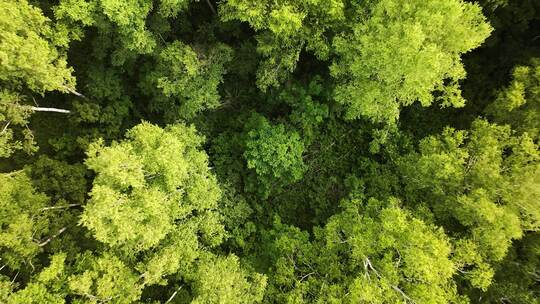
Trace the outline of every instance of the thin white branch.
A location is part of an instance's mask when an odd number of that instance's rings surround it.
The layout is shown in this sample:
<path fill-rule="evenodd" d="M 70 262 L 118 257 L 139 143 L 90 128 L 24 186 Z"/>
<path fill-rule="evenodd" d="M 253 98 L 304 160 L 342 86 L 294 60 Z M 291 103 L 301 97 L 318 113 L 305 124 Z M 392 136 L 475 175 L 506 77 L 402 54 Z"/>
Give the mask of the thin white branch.
<path fill-rule="evenodd" d="M 392 288 L 396 291 L 400 293 L 406 301 L 410 301 L 411 303 L 415 303 L 411 298 L 404 293 L 401 289 L 394 285 L 392 285 Z"/>
<path fill-rule="evenodd" d="M 63 227 L 55 234 L 50 237 L 46 240 L 38 244 L 39 247 L 42 247 L 46 245 L 61 234 L 67 229 L 67 227 Z"/>
<path fill-rule="evenodd" d="M 19 272 L 18 270 L 11 282 L 11 284 L 13 284 L 17 278 L 19 274 Z"/>
<path fill-rule="evenodd" d="M 33 106 L 29 108 L 33 111 L 42 112 L 49 112 L 66 113 L 70 113 L 70 111 L 68 110 L 56 108 L 51 108 L 39 107 L 35 107 Z"/>
<path fill-rule="evenodd" d="M 61 206 L 57 206 L 45 207 L 39 210 L 41 210 L 41 211 L 57 209 L 64 209 L 74 207 L 81 206 L 81 204 L 67 204 L 69 205 Z"/>
<path fill-rule="evenodd" d="M 368 268 L 372 270 L 376 275 L 379 278 L 381 278 L 381 276 L 377 270 L 375 269 L 371 263 L 371 262 L 367 256 L 364 260 L 364 266 L 366 269 Z"/>
<path fill-rule="evenodd" d="M 11 122 L 11 120 L 7 122 L 6 125 L 5 125 L 0 133 L 1 134 L 3 134 L 7 129 Z"/>
<path fill-rule="evenodd" d="M 82 94 L 71 88 L 64 86 L 65 89 L 70 93 L 82 98 L 84 98 L 87 99 L 85 98 L 87 97 Z"/>
<path fill-rule="evenodd" d="M 165 303 L 165 304 L 170 303 L 181 289 L 182 289 L 183 285 L 179 287 L 171 296 Z"/>
<path fill-rule="evenodd" d="M 301 282 L 308 277 L 314 274 L 315 274 L 315 272 L 311 272 L 311 273 L 306 274 L 300 278 L 300 282 Z"/>

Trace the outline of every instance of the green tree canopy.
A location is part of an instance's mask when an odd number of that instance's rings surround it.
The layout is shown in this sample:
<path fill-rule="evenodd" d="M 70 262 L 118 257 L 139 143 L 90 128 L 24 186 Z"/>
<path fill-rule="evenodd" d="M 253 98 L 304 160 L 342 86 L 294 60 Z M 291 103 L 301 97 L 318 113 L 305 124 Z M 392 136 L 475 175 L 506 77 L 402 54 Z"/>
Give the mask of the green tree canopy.
<path fill-rule="evenodd" d="M 113 247 L 119 247 L 127 251 L 140 251 L 154 248 L 170 233 L 175 231 L 176 223 L 182 222 L 213 244 L 219 243 L 222 227 L 217 221 L 218 217 L 215 211 L 220 193 L 215 178 L 208 170 L 208 162 L 206 154 L 198 149 L 203 140 L 191 126 L 175 125 L 162 129 L 148 123 L 142 123 L 127 132 L 125 141 L 114 143 L 109 147 L 104 146 L 103 142 L 97 142 L 89 148 L 86 165 L 97 174 L 90 194 L 90 199 L 81 218 L 81 223 L 90 229 L 98 240 Z M 212 226 L 210 222 L 214 222 L 216 226 Z"/>
<path fill-rule="evenodd" d="M 399 116 L 399 108 L 418 101 L 424 106 L 428 106 L 436 100 L 443 106 L 463 106 L 464 102 L 457 82 L 465 77 L 465 72 L 459 56 L 477 47 L 487 38 L 491 30 L 482 14 L 479 6 L 457 0 L 424 1 L 394 0 L 371 1 L 356 8 L 358 18 L 351 20 L 349 31 L 336 36 L 333 42 L 338 57 L 331 67 L 332 74 L 338 81 L 335 94 L 336 101 L 347 106 L 346 117 L 352 119 L 362 116 L 377 122 L 395 123 Z"/>
<path fill-rule="evenodd" d="M 0 1 L 0 26 L 0 157 L 8 157 L 17 150 L 32 152 L 36 150 L 32 133 L 27 127 L 30 114 L 36 110 L 45 110 L 28 105 L 28 99 L 32 98 L 32 94 L 43 94 L 50 91 L 75 92 L 75 79 L 72 68 L 68 67 L 66 52 L 71 38 L 66 28 L 54 24 L 49 18 L 45 17 L 40 9 L 32 5 L 25 0 L 18 0 L 14 1 Z"/>
<path fill-rule="evenodd" d="M 408 201 L 426 205 L 432 211 L 436 221 L 447 229 L 448 233 L 453 234 L 456 240 L 456 257 L 462 268 L 475 267 L 469 271 L 462 272 L 474 286 L 484 288 L 488 286 L 493 274 L 492 264 L 503 259 L 513 240 L 521 238 L 524 230 L 537 231 L 540 217 L 537 201 L 539 185 L 538 148 L 528 135 L 513 136 L 509 127 L 490 124 L 483 120 L 478 120 L 473 123 L 470 133 L 448 129 L 438 136 L 433 136 L 423 139 L 420 144 L 420 152 L 404 156 L 398 162 Z M 521 187 L 514 187 L 517 182 Z"/>
<path fill-rule="evenodd" d="M 488 106 L 487 112 L 495 118 L 498 123 L 505 124 L 510 124 L 512 128 L 520 132 L 526 132 L 534 139 L 538 141 L 540 126 L 540 59 L 536 58 L 531 61 L 531 65 L 521 66 L 517 66 L 512 73 L 512 80 L 507 87 L 499 91 L 494 102 Z"/>
<path fill-rule="evenodd" d="M 149 304 L 322 303 L 540 303 L 540 203 L 539 95 L 540 71 L 538 26 L 540 1 L 522 0 L 195 0 L 0 0 L 0 303 Z"/>
<path fill-rule="evenodd" d="M 40 238 L 45 238 L 49 232 L 49 223 L 44 209 L 48 202 L 47 196 L 37 192 L 32 185 L 30 179 L 22 172 L 15 172 L 7 174 L 0 174 L 0 203 L 1 207 L 0 220 L 0 225 L 2 229 L 0 233 L 0 255 L 2 263 L 6 265 L 14 271 L 23 267 L 30 267 L 34 258 L 41 252 L 43 243 Z"/>
<path fill-rule="evenodd" d="M 303 176 L 304 166 L 302 158 L 302 154 L 304 150 L 304 145 L 298 133 L 294 131 L 287 131 L 283 124 L 274 125 L 270 124 L 263 116 L 253 116 L 255 128 L 248 131 L 244 156 L 247 161 L 247 167 L 255 170 L 257 176 L 265 186 L 274 186 L 280 183 L 286 184 L 300 180 Z"/>
<path fill-rule="evenodd" d="M 451 248 L 450 242 L 441 229 L 415 218 L 407 211 L 401 208 L 399 202 L 395 199 L 383 202 L 372 199 L 365 200 L 358 197 L 343 202 L 342 211 L 330 218 L 325 226 L 314 231 L 314 241 L 310 241 L 307 233 L 278 222 L 270 235 L 274 240 L 267 251 L 274 261 L 270 279 L 273 285 L 267 294 L 271 302 L 282 303 L 330 303 L 343 301 L 347 303 L 368 302 L 378 303 L 403 302 L 434 303 L 445 303 L 457 300 L 456 290 L 452 280 L 455 270 L 454 265 L 450 258 Z"/>

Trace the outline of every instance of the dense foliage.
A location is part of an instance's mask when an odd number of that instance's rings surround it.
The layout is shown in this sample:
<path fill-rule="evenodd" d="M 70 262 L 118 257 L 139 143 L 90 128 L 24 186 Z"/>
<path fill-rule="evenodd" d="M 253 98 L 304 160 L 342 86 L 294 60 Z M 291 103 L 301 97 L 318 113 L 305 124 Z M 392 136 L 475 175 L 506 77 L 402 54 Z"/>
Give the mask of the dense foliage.
<path fill-rule="evenodd" d="M 531 0 L 294 0 L 199 0 L 0 0 L 0 303 L 458 303 L 540 303 L 540 2 Z"/>

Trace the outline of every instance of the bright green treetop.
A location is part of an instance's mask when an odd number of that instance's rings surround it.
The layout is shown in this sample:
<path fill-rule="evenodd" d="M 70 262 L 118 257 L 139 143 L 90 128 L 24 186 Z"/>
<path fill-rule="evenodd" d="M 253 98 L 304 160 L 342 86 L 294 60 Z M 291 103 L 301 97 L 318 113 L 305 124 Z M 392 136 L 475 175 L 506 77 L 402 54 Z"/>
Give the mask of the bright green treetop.
<path fill-rule="evenodd" d="M 214 176 L 209 172 L 207 155 L 199 150 L 202 139 L 191 126 L 175 125 L 162 129 L 148 123 L 143 123 L 126 132 L 126 140 L 114 143 L 109 147 L 105 147 L 101 141 L 90 146 L 88 153 L 87 166 L 96 173 L 89 201 L 81 218 L 81 223 L 92 231 L 96 239 L 111 246 L 135 251 L 146 250 L 156 247 L 166 236 L 175 230 L 178 223 L 182 222 L 186 225 L 194 224 L 206 217 L 212 218 L 220 193 Z M 204 234 L 207 227 L 202 224 L 200 233 Z M 208 227 L 219 235 L 219 228 Z"/>
<path fill-rule="evenodd" d="M 1 0 L 0 5 L 1 9 L 0 14 L 0 157 L 9 157 L 14 151 L 21 150 L 30 153 L 36 150 L 32 133 L 27 126 L 30 115 L 36 108 L 29 105 L 27 100 L 32 93 L 43 94 L 50 91 L 75 92 L 75 79 L 72 74 L 74 69 L 68 67 L 66 52 L 70 39 L 67 29 L 54 25 L 51 20 L 44 16 L 40 9 L 30 4 L 25 0 Z"/>
<path fill-rule="evenodd" d="M 512 80 L 507 87 L 499 91 L 494 102 L 488 106 L 487 112 L 495 118 L 498 123 L 510 124 L 516 130 L 520 132 L 526 132 L 534 139 L 538 140 L 540 133 L 540 58 L 531 59 L 531 64 L 529 65 L 515 67 L 512 73 Z"/>
<path fill-rule="evenodd" d="M 326 32 L 330 30 L 334 23 L 345 21 L 344 8 L 344 1 L 340 0 L 274 1 L 227 0 L 220 3 L 219 10 L 222 19 L 226 21 L 233 20 L 238 20 L 249 23 L 252 28 L 258 32 L 257 39 L 258 45 L 257 49 L 264 59 L 260 64 L 257 74 L 257 85 L 265 91 L 268 87 L 279 85 L 295 68 L 302 50 L 306 49 L 314 53 L 319 59 L 327 59 L 330 53 L 330 42 L 326 36 Z"/>
<path fill-rule="evenodd" d="M 273 242 L 268 251 L 273 257 L 274 268 L 270 269 L 272 286 L 267 295 L 276 303 L 357 303 L 397 303 L 401 302 L 430 303 L 446 303 L 456 300 L 456 292 L 452 277 L 455 271 L 453 263 L 450 259 L 451 246 L 443 231 L 416 218 L 409 212 L 399 207 L 399 201 L 392 199 L 386 203 L 371 199 L 364 202 L 361 198 L 344 201 L 342 211 L 330 218 L 325 226 L 315 230 L 315 241 L 310 242 L 308 235 L 296 228 L 277 223 Z"/>
<path fill-rule="evenodd" d="M 13 270 L 15 270 L 25 267 L 30 267 L 36 255 L 40 253 L 43 245 L 41 238 L 46 238 L 49 228 L 49 223 L 43 208 L 45 208 L 49 198 L 34 189 L 29 178 L 22 172 L 14 172 L 7 174 L 0 174 L 0 254 L 2 265 L 6 265 Z"/>
<path fill-rule="evenodd" d="M 62 50 L 67 47 L 69 41 L 66 33 L 57 30 L 48 18 L 43 15 L 40 9 L 31 5 L 25 0 L 1 0 L 0 5 L 2 9 L 0 16 L 0 81 L 15 90 L 26 88 L 38 93 L 56 90 L 66 92 L 74 89 L 75 80 L 72 74 L 72 69 L 67 66 L 66 56 Z"/>
<path fill-rule="evenodd" d="M 201 111 L 207 109 L 215 109 L 220 103 L 220 96 L 218 92 L 218 86 L 222 83 L 225 72 L 225 64 L 229 63 L 232 58 L 232 50 L 223 44 L 209 46 L 207 51 L 199 50 L 176 40 L 160 52 L 157 59 L 157 67 L 147 75 L 148 86 L 144 88 L 155 91 L 153 109 L 164 112 L 167 118 L 174 121 L 180 118 L 190 118 Z"/>
<path fill-rule="evenodd" d="M 62 0 L 54 9 L 55 17 L 68 25 L 81 36 L 84 27 L 96 27 L 100 35 L 100 40 L 96 41 L 103 48 L 95 51 L 98 54 L 105 54 L 107 50 L 112 48 L 114 52 L 112 62 L 119 65 L 124 63 L 128 59 L 137 54 L 147 54 L 152 52 L 156 46 L 156 39 L 146 27 L 146 19 L 153 7 L 152 1 L 146 0 L 125 1 L 115 0 L 93 0 L 89 1 L 79 0 Z M 115 40 L 115 46 L 105 42 L 112 38 Z"/>
<path fill-rule="evenodd" d="M 420 153 L 413 153 L 403 157 L 398 161 L 408 201 L 426 205 L 431 209 L 437 223 L 441 224 L 455 240 L 456 251 L 454 257 L 460 268 L 471 268 L 462 273 L 473 285 L 485 289 L 489 284 L 493 274 L 492 265 L 503 259 L 512 241 L 521 237 L 524 230 L 538 231 L 539 227 L 540 214 L 537 202 L 539 183 L 539 159 L 538 148 L 527 135 L 513 137 L 509 127 L 490 124 L 483 120 L 478 120 L 473 123 L 471 132 L 458 131 L 448 128 L 439 136 L 432 136 L 420 141 Z"/>
<path fill-rule="evenodd" d="M 285 184 L 298 181 L 302 178 L 305 168 L 302 157 L 304 150 L 304 145 L 298 133 L 294 131 L 288 131 L 283 124 L 272 125 L 263 117 L 258 116 L 253 120 L 257 121 L 256 127 L 248 132 L 246 143 L 246 149 L 244 153 L 248 168 L 254 169 L 259 179 L 267 186 L 277 185 L 278 182 Z"/>
<path fill-rule="evenodd" d="M 216 303 L 230 304 L 239 303 L 261 303 L 265 292 L 266 280 L 265 276 L 258 274 L 251 274 L 241 267 L 239 260 L 236 256 L 219 257 L 215 256 L 207 256 L 201 260 L 201 264 L 198 266 L 196 280 L 194 285 L 195 297 L 191 303 L 195 304 Z"/>
<path fill-rule="evenodd" d="M 444 106 L 463 106 L 464 102 L 457 82 L 465 77 L 465 71 L 461 62 L 460 55 L 477 47 L 487 38 L 491 30 L 482 14 L 479 6 L 457 0 L 381 0 L 369 1 L 357 10 L 358 21 L 350 23 L 350 30 L 337 36 L 334 40 L 333 45 L 338 56 L 331 68 L 332 74 L 338 82 L 335 94 L 336 101 L 347 106 L 346 117 L 352 119 L 363 116 L 377 122 L 395 123 L 398 117 L 400 106 L 406 106 L 418 101 L 425 107 L 437 100 Z M 440 92 L 438 97 L 433 96 L 435 91 Z"/>

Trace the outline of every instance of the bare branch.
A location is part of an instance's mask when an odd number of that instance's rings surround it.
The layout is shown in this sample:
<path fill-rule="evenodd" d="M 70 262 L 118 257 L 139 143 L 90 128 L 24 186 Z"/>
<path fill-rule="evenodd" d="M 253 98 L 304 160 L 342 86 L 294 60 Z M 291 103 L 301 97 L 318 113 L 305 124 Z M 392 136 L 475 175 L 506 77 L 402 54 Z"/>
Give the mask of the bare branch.
<path fill-rule="evenodd" d="M 217 13 L 215 9 L 210 1 L 211 0 L 206 0 L 206 2 L 210 8 L 213 14 L 216 15 Z"/>
<path fill-rule="evenodd" d="M 55 234 L 50 237 L 44 241 L 38 244 L 39 247 L 42 247 L 46 245 L 61 234 L 67 229 L 67 227 L 63 227 Z"/>
<path fill-rule="evenodd" d="M 65 86 L 63 87 L 70 93 L 82 98 L 85 98 L 86 100 L 87 97 L 73 89 Z"/>
<path fill-rule="evenodd" d="M 364 266 L 366 269 L 368 268 L 372 270 L 376 275 L 379 278 L 381 278 L 381 276 L 377 270 L 375 269 L 371 263 L 371 262 L 367 256 L 364 260 Z"/>
<path fill-rule="evenodd" d="M 33 107 L 30 107 L 31 110 L 39 112 L 49 112 L 66 113 L 70 113 L 70 111 L 68 110 L 55 108 L 51 108 L 37 107 L 31 106 Z"/>
<path fill-rule="evenodd" d="M 7 122 L 6 125 L 5 125 L 0 133 L 1 134 L 3 134 L 7 129 L 11 122 L 11 120 Z"/>
<path fill-rule="evenodd" d="M 306 274 L 300 278 L 300 282 L 301 282 L 308 277 L 314 274 L 315 274 L 315 272 L 311 272 L 311 273 Z"/>
<path fill-rule="evenodd" d="M 394 285 L 392 285 L 392 288 L 396 291 L 400 293 L 406 301 L 408 301 L 412 303 L 415 303 L 411 298 L 404 293 L 401 289 Z"/>
<path fill-rule="evenodd" d="M 170 303 L 181 289 L 182 289 L 183 285 L 179 287 L 171 296 L 165 303 L 165 304 Z"/>
<path fill-rule="evenodd" d="M 11 282 L 11 284 L 13 284 L 17 278 L 19 274 L 19 272 L 18 270 Z"/>
<path fill-rule="evenodd" d="M 57 209 L 62 209 L 74 207 L 81 206 L 81 204 L 67 204 L 69 205 L 61 206 L 57 206 L 45 207 L 39 210 L 41 210 L 41 211 Z"/>

